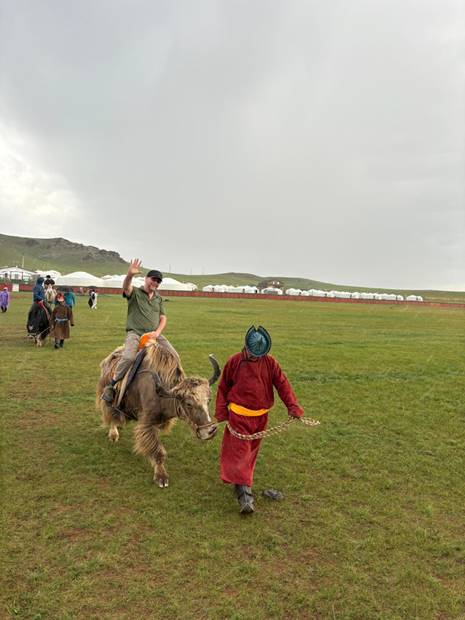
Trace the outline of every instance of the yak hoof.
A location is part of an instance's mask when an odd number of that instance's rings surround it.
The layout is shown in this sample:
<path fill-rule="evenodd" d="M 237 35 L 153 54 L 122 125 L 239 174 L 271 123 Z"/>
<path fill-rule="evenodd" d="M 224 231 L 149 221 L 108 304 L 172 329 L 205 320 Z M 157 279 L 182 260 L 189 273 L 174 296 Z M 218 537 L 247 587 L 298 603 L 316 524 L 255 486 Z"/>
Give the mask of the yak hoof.
<path fill-rule="evenodd" d="M 118 441 L 119 439 L 119 434 L 117 429 L 115 428 L 111 428 L 108 434 L 108 436 L 109 440 L 114 443 Z"/>
<path fill-rule="evenodd" d="M 154 481 L 159 487 L 160 488 L 167 488 L 169 485 L 169 481 L 168 477 L 162 476 L 158 477 L 156 477 Z"/>

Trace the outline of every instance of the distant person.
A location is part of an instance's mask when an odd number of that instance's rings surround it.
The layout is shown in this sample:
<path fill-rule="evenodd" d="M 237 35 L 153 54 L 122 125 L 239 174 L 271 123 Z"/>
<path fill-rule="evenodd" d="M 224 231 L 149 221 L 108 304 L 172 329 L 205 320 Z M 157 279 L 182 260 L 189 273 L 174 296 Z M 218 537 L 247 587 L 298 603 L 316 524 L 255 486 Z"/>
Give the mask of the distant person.
<path fill-rule="evenodd" d="M 74 326 L 72 307 L 66 305 L 63 293 L 58 293 L 56 297 L 56 305 L 52 313 L 52 327 L 54 331 L 54 337 L 55 341 L 54 348 L 56 349 L 64 347 L 64 340 L 70 338 L 70 325 Z"/>
<path fill-rule="evenodd" d="M 72 309 L 76 304 L 76 298 L 72 288 L 70 287 L 68 288 L 67 288 L 64 294 L 64 299 L 66 306 L 70 307 Z"/>
<path fill-rule="evenodd" d="M 288 410 L 288 415 L 294 417 L 302 417 L 305 411 L 299 404 L 290 384 L 277 361 L 268 354 L 271 347 L 271 337 L 265 328 L 251 326 L 246 334 L 244 349 L 229 359 L 224 367 L 217 393 L 215 418 L 219 421 L 228 421 L 234 431 L 244 435 L 251 435 L 266 429 L 268 418 L 268 414 L 274 403 L 273 386 Z M 245 514 L 254 512 L 254 501 L 252 489 L 254 470 L 259 450 L 261 439 L 246 440 L 235 437 L 227 427 L 224 432 L 220 457 L 220 476 L 223 482 L 235 485 L 235 493 L 240 506 L 240 512 Z"/>
<path fill-rule="evenodd" d="M 111 404 L 115 394 L 115 386 L 124 376 L 135 360 L 139 347 L 141 336 L 147 335 L 152 339 L 156 339 L 159 345 L 169 349 L 177 355 L 174 349 L 166 338 L 161 334 L 166 325 L 166 317 L 162 297 L 158 294 L 158 289 L 163 279 L 162 273 L 157 270 L 150 270 L 145 277 L 143 286 L 139 287 L 132 286 L 132 278 L 140 272 L 141 261 L 135 258 L 130 264 L 128 271 L 122 286 L 123 296 L 127 301 L 127 308 L 126 337 L 123 351 L 114 373 L 113 378 L 103 391 L 102 399 Z"/>
<path fill-rule="evenodd" d="M 8 309 L 10 298 L 10 296 L 9 291 L 7 286 L 4 286 L 3 290 L 0 293 L 0 308 L 2 313 L 6 313 Z"/>
<path fill-rule="evenodd" d="M 44 283 L 44 287 L 46 288 L 49 286 L 54 286 L 55 284 L 55 282 L 51 276 L 47 274 Z"/>
<path fill-rule="evenodd" d="M 98 294 L 95 290 L 91 289 L 90 289 L 88 293 L 89 296 L 88 303 L 90 309 L 97 309 L 97 298 Z"/>
<path fill-rule="evenodd" d="M 32 292 L 33 302 L 37 303 L 43 307 L 45 298 L 44 279 L 41 275 L 37 279 Z"/>
<path fill-rule="evenodd" d="M 44 283 L 44 277 L 39 276 L 34 287 L 32 292 L 33 298 L 33 303 L 37 304 L 44 309 L 50 320 L 50 317 L 52 310 L 49 304 L 47 303 L 45 295 L 45 290 L 43 285 Z"/>

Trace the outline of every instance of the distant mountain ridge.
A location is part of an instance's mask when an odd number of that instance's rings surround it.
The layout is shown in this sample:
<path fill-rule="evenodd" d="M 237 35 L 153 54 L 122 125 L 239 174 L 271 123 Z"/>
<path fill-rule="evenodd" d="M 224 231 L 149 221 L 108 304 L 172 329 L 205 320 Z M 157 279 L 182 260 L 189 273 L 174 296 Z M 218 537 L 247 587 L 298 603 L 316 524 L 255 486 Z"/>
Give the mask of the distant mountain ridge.
<path fill-rule="evenodd" d="M 111 251 L 70 241 L 61 237 L 45 239 L 9 236 L 0 234 L 0 266 L 22 266 L 26 269 L 37 270 L 55 269 L 63 273 L 76 270 L 88 271 L 98 276 L 108 274 L 124 272 L 129 264 L 115 251 Z"/>
<path fill-rule="evenodd" d="M 17 265 L 33 271 L 38 270 L 56 269 L 62 273 L 77 271 L 86 271 L 100 277 L 109 274 L 121 274 L 126 272 L 129 264 L 115 251 L 107 250 L 70 241 L 61 237 L 46 239 L 11 236 L 0 234 L 0 267 Z M 465 293 L 453 292 L 377 288 L 335 284 L 299 277 L 259 276 L 254 274 L 229 272 L 227 273 L 201 275 L 165 273 L 165 275 L 184 281 L 192 282 L 200 288 L 208 284 L 245 285 L 256 285 L 265 280 L 279 280 L 285 288 L 291 288 L 333 290 L 395 292 L 405 295 L 410 293 L 419 294 L 430 300 L 447 301 L 464 301 Z M 150 268 L 159 268 L 155 265 L 141 270 L 145 272 Z"/>

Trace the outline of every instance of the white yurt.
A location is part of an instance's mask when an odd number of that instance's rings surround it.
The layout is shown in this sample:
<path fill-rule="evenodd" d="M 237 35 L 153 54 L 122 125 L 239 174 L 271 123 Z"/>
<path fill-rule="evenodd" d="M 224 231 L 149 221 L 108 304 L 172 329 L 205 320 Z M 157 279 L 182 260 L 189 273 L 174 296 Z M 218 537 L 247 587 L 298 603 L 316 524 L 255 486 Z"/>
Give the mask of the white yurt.
<path fill-rule="evenodd" d="M 292 288 L 288 288 L 290 289 L 286 289 L 285 293 L 286 295 L 297 296 L 302 294 L 302 292 L 300 289 Z"/>
<path fill-rule="evenodd" d="M 214 285 L 213 290 L 214 292 L 219 293 L 226 293 L 228 288 L 228 286 L 226 285 L 222 285 Z"/>
<path fill-rule="evenodd" d="M 202 288 L 203 293 L 204 292 L 213 292 L 214 290 L 214 286 L 212 285 L 207 285 Z"/>
<path fill-rule="evenodd" d="M 194 284 L 181 282 L 173 278 L 169 277 L 165 277 L 160 285 L 159 290 L 185 291 L 192 291 L 197 288 Z"/>
<path fill-rule="evenodd" d="M 250 286 L 248 285 L 244 287 L 244 293 L 251 294 L 257 294 L 258 292 L 258 288 L 255 286 Z"/>
<path fill-rule="evenodd" d="M 186 282 L 185 285 L 188 286 L 190 291 L 196 291 L 198 290 L 198 286 L 195 284 L 191 282 Z"/>
<path fill-rule="evenodd" d="M 62 274 L 58 271 L 54 270 L 47 270 L 45 271 L 41 270 L 37 270 L 36 273 L 40 276 L 45 277 L 48 275 L 54 280 L 56 281 L 58 277 L 62 276 L 60 275 Z"/>
<path fill-rule="evenodd" d="M 89 287 L 100 287 L 104 286 L 104 280 L 86 272 L 79 271 L 66 274 L 61 276 L 56 279 L 56 286 Z"/>
<path fill-rule="evenodd" d="M 404 297 L 401 295 L 396 295 L 396 300 L 399 301 L 404 301 Z"/>
<path fill-rule="evenodd" d="M 361 297 L 360 293 L 358 292 L 352 292 L 351 294 L 351 298 L 354 299 L 360 299 Z"/>
<path fill-rule="evenodd" d="M 102 279 L 103 283 L 102 286 L 109 288 L 121 288 L 126 275 L 114 275 L 110 276 L 103 276 Z M 134 281 L 133 279 L 133 283 L 134 285 Z"/>
<path fill-rule="evenodd" d="M 283 291 L 281 289 L 273 287 L 265 287 L 267 288 L 262 289 L 261 293 L 263 294 L 274 295 L 283 295 Z"/>

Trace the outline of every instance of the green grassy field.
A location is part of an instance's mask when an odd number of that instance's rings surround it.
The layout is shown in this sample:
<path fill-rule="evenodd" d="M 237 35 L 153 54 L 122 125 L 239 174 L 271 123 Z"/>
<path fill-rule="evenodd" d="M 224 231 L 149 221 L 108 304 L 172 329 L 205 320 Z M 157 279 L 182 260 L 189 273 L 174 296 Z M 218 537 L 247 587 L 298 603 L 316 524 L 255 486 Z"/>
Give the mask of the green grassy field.
<path fill-rule="evenodd" d="M 2 352 L 1 390 L 2 452 L 2 577 L 0 618 L 152 618 L 265 619 L 269 618 L 456 619 L 465 616 L 465 487 L 464 310 L 420 307 L 176 298 L 167 301 L 168 336 L 179 351 L 188 374 L 210 375 L 207 353 L 214 352 L 221 364 L 241 347 L 244 332 L 251 323 L 266 325 L 273 337 L 273 352 L 289 376 L 307 415 L 322 421 L 318 429 L 297 428 L 264 440 L 256 469 L 257 512 L 252 517 L 240 517 L 230 491 L 218 478 L 219 437 L 202 444 L 181 421 L 165 440 L 171 482 L 165 491 L 152 485 L 149 464 L 132 453 L 132 428 L 125 428 L 120 443 L 110 446 L 93 405 L 99 360 L 122 341 L 126 306 L 121 298 L 99 296 L 99 311 L 91 312 L 79 297 L 71 339 L 62 350 L 36 349 L 26 340 L 24 325 L 30 297 L 23 294 L 14 296 L 9 313 L 0 316 Z M 286 500 L 275 504 L 259 495 L 268 486 L 282 490 Z M 277 405 L 270 416 L 272 426 L 285 418 L 285 409 Z"/>

